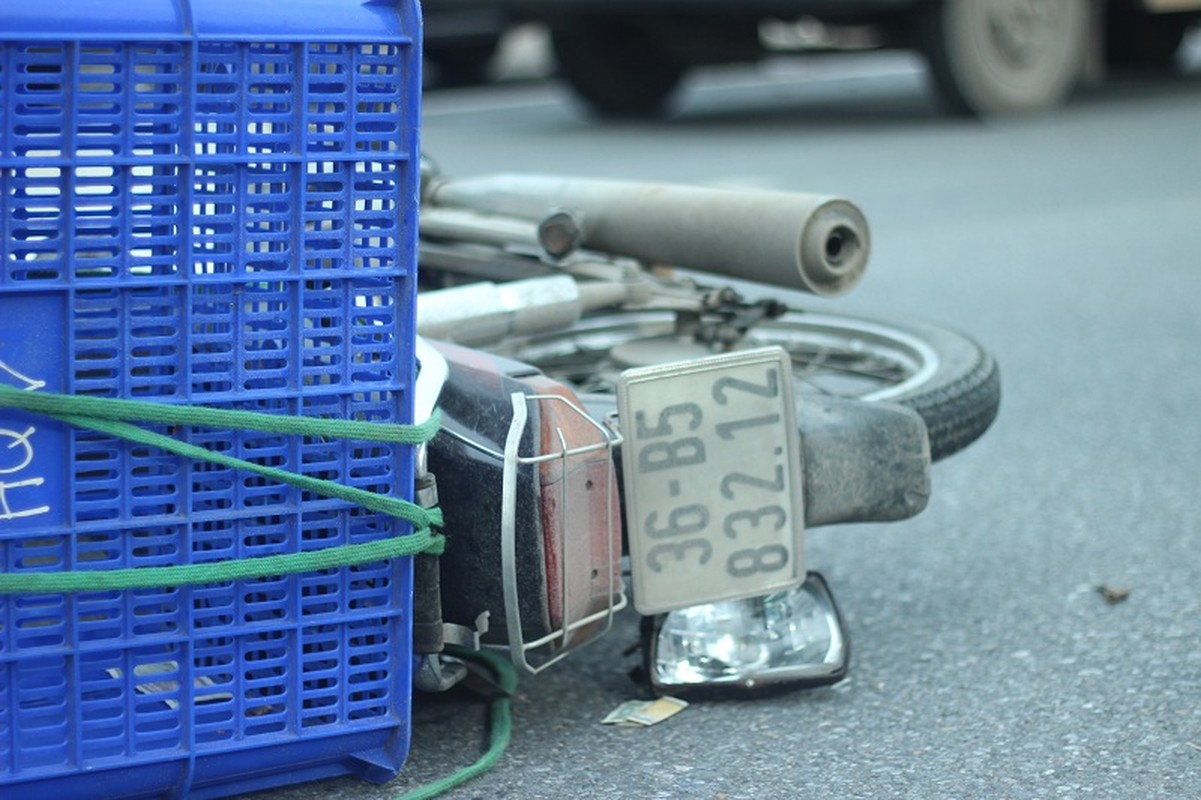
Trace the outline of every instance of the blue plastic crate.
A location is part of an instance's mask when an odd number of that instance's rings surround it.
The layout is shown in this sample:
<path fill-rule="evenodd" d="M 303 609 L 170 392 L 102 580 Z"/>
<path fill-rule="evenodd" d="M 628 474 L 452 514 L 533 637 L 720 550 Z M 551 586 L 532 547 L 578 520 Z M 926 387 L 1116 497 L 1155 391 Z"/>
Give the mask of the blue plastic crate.
<path fill-rule="evenodd" d="M 410 423 L 412 410 L 420 61 L 416 0 L 161 0 L 0 2 L 0 11 L 0 381 L 16 388 L 349 419 Z M 401 768 L 409 742 L 411 564 L 400 560 L 315 573 L 186 588 L 0 597 L 0 797 L 219 796 L 348 772 L 383 781 Z M 187 564 L 304 551 L 404 534 L 404 522 L 243 473 L 19 413 L 0 410 L 0 571 L 63 571 Z M 404 498 L 412 492 L 412 454 L 407 446 L 187 428 L 173 435 L 245 459 Z"/>

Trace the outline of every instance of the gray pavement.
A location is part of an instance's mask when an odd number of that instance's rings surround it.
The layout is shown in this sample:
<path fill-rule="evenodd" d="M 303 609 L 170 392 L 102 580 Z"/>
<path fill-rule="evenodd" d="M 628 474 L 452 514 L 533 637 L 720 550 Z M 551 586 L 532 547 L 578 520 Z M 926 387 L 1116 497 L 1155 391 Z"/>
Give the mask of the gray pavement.
<path fill-rule="evenodd" d="M 1083 94 L 1057 114 L 987 124 L 942 118 L 933 108 L 918 64 L 904 57 L 874 56 L 709 72 L 691 85 L 675 118 L 660 124 L 592 125 L 553 83 L 434 93 L 426 101 L 424 145 L 449 174 L 525 170 L 838 192 L 862 204 L 873 227 L 876 250 L 864 284 L 844 301 L 806 301 L 808 305 L 928 319 L 968 331 L 994 351 L 1003 369 L 1004 397 L 1000 420 L 979 443 L 936 467 L 931 507 L 912 522 L 811 530 L 808 559 L 827 577 L 847 619 L 854 650 L 851 679 L 831 689 L 694 705 L 656 728 L 631 730 L 600 726 L 601 716 L 636 693 L 626 674 L 635 660 L 622 652 L 637 640 L 637 619 L 625 613 L 609 636 L 541 676 L 523 681 L 515 703 L 514 743 L 498 767 L 449 798 L 541 798 L 1156 797 L 1201 797 L 1201 424 L 1201 73 L 1170 82 L 1128 78 Z M 390 797 L 469 761 L 484 744 L 483 706 L 459 695 L 417 699 L 411 761 L 387 788 L 341 779 L 267 794 L 273 799 Z M 1126 601 L 1109 605 L 1097 588 L 1129 589 Z"/>

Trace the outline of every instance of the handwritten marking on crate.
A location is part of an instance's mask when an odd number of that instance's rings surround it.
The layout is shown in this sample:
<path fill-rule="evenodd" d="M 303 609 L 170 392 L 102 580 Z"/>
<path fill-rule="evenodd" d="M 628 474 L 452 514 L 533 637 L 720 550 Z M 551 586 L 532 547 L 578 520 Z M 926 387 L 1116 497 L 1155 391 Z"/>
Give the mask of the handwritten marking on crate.
<path fill-rule="evenodd" d="M 0 522 L 37 516 L 50 512 L 50 506 L 44 505 L 27 508 L 15 507 L 9 496 L 12 490 L 33 488 L 43 485 L 43 476 L 29 476 L 26 471 L 34 461 L 35 452 L 33 442 L 36 426 L 29 426 L 23 431 L 0 427 L 0 445 L 6 452 L 0 456 Z M 20 388 L 27 391 L 33 391 L 46 386 L 45 382 L 25 375 L 5 362 L 0 360 L 0 376 L 9 376 L 18 382 Z M 10 480 L 5 476 L 17 476 L 23 473 L 28 476 L 16 480 Z"/>

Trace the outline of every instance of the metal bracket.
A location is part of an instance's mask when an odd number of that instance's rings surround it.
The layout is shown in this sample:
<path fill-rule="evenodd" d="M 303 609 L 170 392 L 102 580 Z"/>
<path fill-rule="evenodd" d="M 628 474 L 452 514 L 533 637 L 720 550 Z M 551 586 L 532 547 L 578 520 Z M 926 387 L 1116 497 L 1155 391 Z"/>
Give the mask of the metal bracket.
<path fill-rule="evenodd" d="M 452 623 L 444 623 L 443 630 L 443 637 L 444 643 L 457 645 L 476 650 L 481 649 L 481 639 L 489 630 L 490 611 L 485 610 L 476 617 L 474 628 Z"/>
<path fill-rule="evenodd" d="M 557 395 L 529 395 L 518 392 L 511 394 L 513 419 L 506 439 L 502 485 L 501 547 L 506 625 L 510 634 L 509 649 L 512 662 L 530 674 L 536 674 L 566 656 L 573 648 L 569 635 L 578 629 L 603 621 L 605 630 L 611 627 L 613 616 L 628 603 L 616 563 L 607 567 L 609 603 L 605 609 L 576 620 L 568 619 L 565 601 L 563 625 L 557 630 L 537 640 L 527 642 L 520 639 L 522 627 L 516 575 L 516 517 L 518 468 L 523 465 L 535 465 L 554 460 L 561 461 L 566 476 L 568 459 L 601 450 L 607 451 L 612 459 L 613 449 L 622 441 L 619 433 L 595 421 L 581 408 L 567 398 Z M 528 407 L 529 402 L 555 402 L 563 404 L 572 412 L 584 418 L 599 434 L 600 441 L 575 447 L 569 447 L 562 429 L 556 429 L 561 449 L 557 452 L 534 456 L 522 456 L 517 452 L 529 418 Z M 618 533 L 618 522 L 609 516 L 605 522 L 607 530 L 606 553 L 613 553 Z M 550 647 L 553 654 L 534 665 L 526 656 L 533 651 Z M 613 509 L 617 489 L 615 480 L 609 482 L 605 509 Z M 562 590 L 564 599 L 568 597 L 568 569 L 562 569 Z M 560 517 L 567 518 L 573 511 L 565 506 Z"/>

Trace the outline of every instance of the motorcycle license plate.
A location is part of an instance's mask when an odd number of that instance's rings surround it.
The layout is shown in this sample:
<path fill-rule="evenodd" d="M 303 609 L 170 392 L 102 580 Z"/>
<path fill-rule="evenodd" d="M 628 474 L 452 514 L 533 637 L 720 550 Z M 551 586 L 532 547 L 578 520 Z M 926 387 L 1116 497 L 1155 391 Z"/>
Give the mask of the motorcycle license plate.
<path fill-rule="evenodd" d="M 754 596 L 799 586 L 804 579 L 801 459 L 789 359 L 781 348 L 768 348 L 624 371 L 618 383 L 618 405 L 623 437 L 622 458 L 634 604 L 640 613 L 648 615 L 699 604 Z"/>

